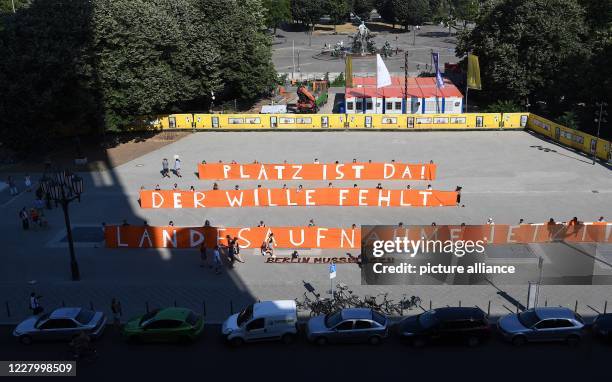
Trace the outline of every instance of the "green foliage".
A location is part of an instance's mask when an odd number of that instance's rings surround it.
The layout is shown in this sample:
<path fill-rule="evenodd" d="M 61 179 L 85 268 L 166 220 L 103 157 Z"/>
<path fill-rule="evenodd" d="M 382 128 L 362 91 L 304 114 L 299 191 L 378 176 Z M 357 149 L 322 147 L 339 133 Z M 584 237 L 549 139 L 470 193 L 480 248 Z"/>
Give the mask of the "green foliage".
<path fill-rule="evenodd" d="M 579 129 L 579 124 L 578 117 L 576 113 L 572 111 L 567 111 L 557 118 L 557 123 L 558 123 L 564 126 L 574 129 Z"/>
<path fill-rule="evenodd" d="M 346 81 L 345 80 L 344 73 L 342 72 L 340 72 L 338 76 L 332 81 L 331 80 L 330 86 L 337 87 L 341 87 L 345 86 Z"/>
<path fill-rule="evenodd" d="M 326 11 L 329 15 L 334 26 L 344 23 L 346 20 L 350 11 L 350 7 L 349 0 L 326 0 Z"/>
<path fill-rule="evenodd" d="M 132 122 L 136 116 L 187 110 L 207 110 L 212 91 L 220 102 L 229 99 L 250 100 L 272 89 L 276 81 L 276 74 L 271 61 L 271 38 L 265 33 L 264 12 L 260 0 L 121 0 L 76 0 L 71 1 L 33 1 L 31 5 L 5 18 L 5 28 L 0 33 L 0 122 L 2 143 L 17 148 L 43 147 L 48 139 L 67 133 L 86 133 L 121 129 Z"/>
<path fill-rule="evenodd" d="M 421 25 L 425 20 L 429 12 L 429 4 L 428 0 L 391 0 L 396 21 L 407 28 L 411 25 Z"/>
<path fill-rule="evenodd" d="M 273 28 L 276 34 L 276 29 L 284 23 L 290 21 L 292 16 L 291 13 L 291 7 L 290 0 L 263 0 L 262 4 L 265 10 L 265 23 L 268 28 Z"/>
<path fill-rule="evenodd" d="M 361 19 L 365 21 L 369 19 L 370 14 L 374 7 L 374 0 L 352 0 L 352 12 Z"/>
<path fill-rule="evenodd" d="M 455 18 L 463 21 L 464 26 L 470 22 L 474 22 L 477 20 L 479 13 L 479 0 L 451 0 L 452 13 Z"/>
<path fill-rule="evenodd" d="M 498 100 L 486 106 L 483 111 L 493 113 L 507 113 L 520 112 L 524 110 L 517 102 L 510 100 Z"/>
<path fill-rule="evenodd" d="M 314 26 L 319 20 L 323 15 L 325 11 L 326 0 L 291 0 L 291 12 L 294 20 L 301 22 L 309 26 Z"/>

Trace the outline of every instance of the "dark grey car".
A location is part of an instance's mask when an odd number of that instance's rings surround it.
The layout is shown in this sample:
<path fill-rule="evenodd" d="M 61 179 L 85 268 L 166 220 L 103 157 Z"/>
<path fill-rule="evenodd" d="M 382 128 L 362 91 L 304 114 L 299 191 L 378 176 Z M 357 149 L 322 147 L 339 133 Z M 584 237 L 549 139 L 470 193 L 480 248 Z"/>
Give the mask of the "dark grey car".
<path fill-rule="evenodd" d="M 365 308 L 352 308 L 348 309 L 344 309 L 328 315 L 323 315 L 311 318 L 308 323 L 306 329 L 306 335 L 309 340 L 321 345 L 331 342 L 367 342 L 373 344 L 379 344 L 382 340 L 388 336 L 388 321 L 387 317 L 371 309 Z"/>
<path fill-rule="evenodd" d="M 38 316 L 32 316 L 21 322 L 14 330 L 13 335 L 19 339 L 23 344 L 28 344 L 38 340 L 46 340 L 69 341 L 76 336 L 82 331 L 88 334 L 92 338 L 97 338 L 103 333 L 107 320 L 104 313 L 76 307 L 77 308 L 59 308 L 49 313 Z"/>
<path fill-rule="evenodd" d="M 518 314 L 510 314 L 499 319 L 498 324 L 498 329 L 504 338 L 516 345 L 521 345 L 527 342 L 565 341 L 574 345 L 579 343 L 582 338 L 584 329 L 584 321 L 580 316 L 568 308 L 558 307 L 544 307 L 526 310 Z"/>

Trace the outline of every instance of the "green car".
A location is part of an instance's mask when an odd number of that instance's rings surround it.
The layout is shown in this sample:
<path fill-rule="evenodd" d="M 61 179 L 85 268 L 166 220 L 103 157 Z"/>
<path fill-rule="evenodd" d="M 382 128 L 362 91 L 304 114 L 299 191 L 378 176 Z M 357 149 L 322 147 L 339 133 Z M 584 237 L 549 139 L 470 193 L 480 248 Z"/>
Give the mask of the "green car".
<path fill-rule="evenodd" d="M 173 308 L 157 309 L 128 321 L 123 329 L 123 335 L 129 340 L 135 342 L 193 342 L 202 332 L 204 327 L 203 318 L 189 309 L 172 307 Z"/>

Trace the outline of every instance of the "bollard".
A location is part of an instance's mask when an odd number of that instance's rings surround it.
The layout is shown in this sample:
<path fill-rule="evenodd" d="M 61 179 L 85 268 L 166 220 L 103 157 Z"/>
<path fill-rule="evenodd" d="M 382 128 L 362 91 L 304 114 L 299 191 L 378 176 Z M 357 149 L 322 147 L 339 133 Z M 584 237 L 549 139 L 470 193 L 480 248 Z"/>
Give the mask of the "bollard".
<path fill-rule="evenodd" d="M 547 299 L 545 299 L 545 307 L 547 307 Z"/>
<path fill-rule="evenodd" d="M 429 306 L 429 310 L 432 310 L 432 301 L 430 298 Z"/>
<path fill-rule="evenodd" d="M 147 300 L 145 303 L 146 311 L 146 313 L 149 313 L 149 304 Z"/>
<path fill-rule="evenodd" d="M 90 301 L 90 308 L 92 311 L 95 310 L 94 307 L 93 303 L 94 302 Z"/>
<path fill-rule="evenodd" d="M 578 300 L 576 300 L 574 310 L 575 313 L 577 313 L 578 309 Z"/>
<path fill-rule="evenodd" d="M 487 313 L 487 317 L 489 317 L 490 316 L 491 302 L 489 299 L 488 304 Z"/>
<path fill-rule="evenodd" d="M 230 315 L 233 315 L 233 302 L 234 301 L 230 300 Z"/>
<path fill-rule="evenodd" d="M 9 308 L 9 303 L 7 300 L 5 303 L 7 315 L 7 317 L 11 317 L 10 306 Z"/>
<path fill-rule="evenodd" d="M 603 313 L 606 314 L 607 312 L 607 299 L 604 304 L 604 309 Z"/>
<path fill-rule="evenodd" d="M 460 299 L 459 302 L 458 306 L 461 307 L 462 306 L 461 301 Z"/>
<path fill-rule="evenodd" d="M 204 299 L 202 302 L 202 311 L 203 317 L 206 317 L 206 305 Z"/>

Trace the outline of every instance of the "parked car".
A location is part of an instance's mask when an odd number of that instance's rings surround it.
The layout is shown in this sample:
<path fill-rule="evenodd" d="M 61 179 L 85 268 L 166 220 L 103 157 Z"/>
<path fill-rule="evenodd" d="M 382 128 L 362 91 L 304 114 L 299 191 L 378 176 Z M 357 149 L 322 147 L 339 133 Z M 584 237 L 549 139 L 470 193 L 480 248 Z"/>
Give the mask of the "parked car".
<path fill-rule="evenodd" d="M 281 340 L 285 343 L 289 343 L 293 342 L 298 331 L 297 326 L 297 313 L 296 302 L 293 300 L 277 300 L 275 301 L 264 301 L 252 304 L 243 309 L 240 313 L 234 314 L 227 318 L 224 322 L 222 328 L 222 335 L 233 345 L 237 346 L 247 342 L 277 340 Z"/>
<path fill-rule="evenodd" d="M 400 322 L 399 327 L 399 333 L 401 338 L 409 342 L 415 346 L 422 346 L 428 343 L 443 341 L 449 341 L 462 342 L 474 347 L 490 336 L 490 327 L 485 313 L 480 309 L 476 307 L 448 307 L 430 310 L 421 314 L 407 318 Z"/>
<path fill-rule="evenodd" d="M 600 338 L 606 341 L 612 342 L 612 312 L 607 314 L 599 314 L 593 322 L 592 327 L 592 331 L 595 336 Z"/>
<path fill-rule="evenodd" d="M 306 329 L 306 333 L 308 340 L 314 342 L 319 345 L 323 345 L 329 342 L 367 342 L 374 345 L 379 343 L 388 336 L 388 320 L 386 316 L 371 309 L 365 308 L 350 308 L 340 310 L 332 314 L 316 316 L 309 320 Z"/>
<path fill-rule="evenodd" d="M 518 346 L 530 342 L 566 341 L 569 344 L 576 345 L 581 341 L 585 327 L 583 319 L 576 313 L 569 309 L 561 307 L 542 307 L 526 310 L 517 314 L 510 314 L 499 319 L 498 324 L 498 328 L 502 336 L 507 340 Z"/>
<path fill-rule="evenodd" d="M 123 334 L 126 339 L 135 342 L 191 342 L 198 338 L 203 331 L 204 325 L 203 318 L 189 309 L 176 307 L 157 309 L 130 320 L 126 323 L 123 329 Z"/>
<path fill-rule="evenodd" d="M 76 307 L 63 307 L 39 316 L 32 316 L 21 322 L 13 331 L 13 335 L 19 339 L 22 344 L 29 344 L 35 341 L 47 340 L 68 341 L 79 335 L 82 331 L 89 335 L 92 339 L 98 338 L 104 331 L 107 319 L 104 313 Z"/>

